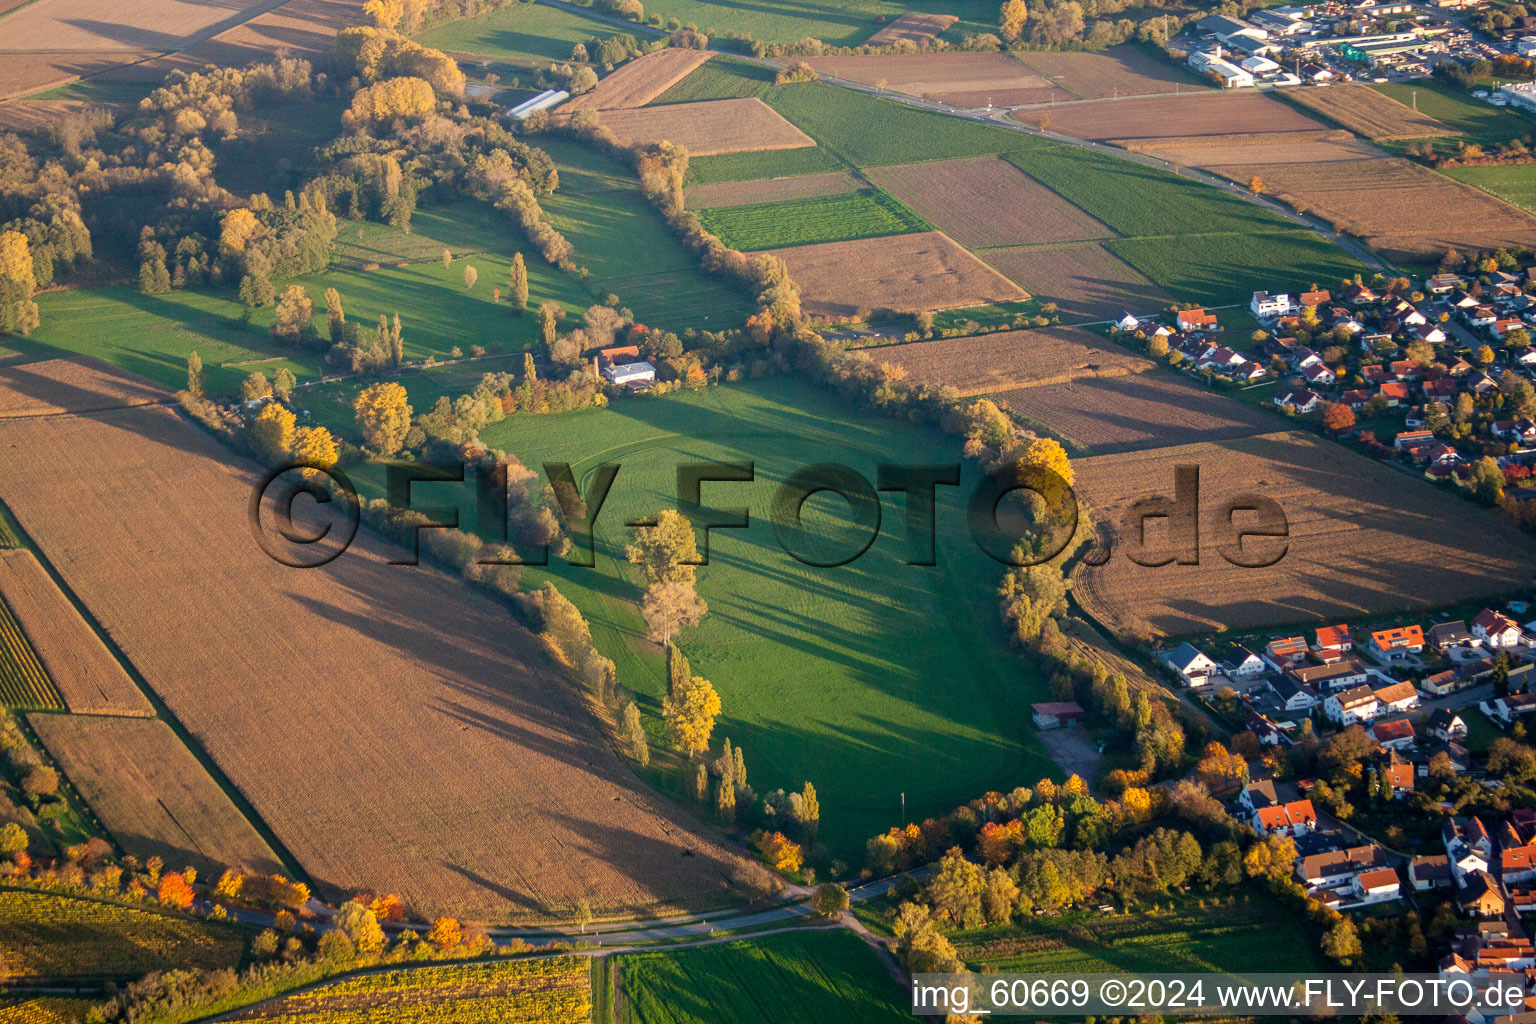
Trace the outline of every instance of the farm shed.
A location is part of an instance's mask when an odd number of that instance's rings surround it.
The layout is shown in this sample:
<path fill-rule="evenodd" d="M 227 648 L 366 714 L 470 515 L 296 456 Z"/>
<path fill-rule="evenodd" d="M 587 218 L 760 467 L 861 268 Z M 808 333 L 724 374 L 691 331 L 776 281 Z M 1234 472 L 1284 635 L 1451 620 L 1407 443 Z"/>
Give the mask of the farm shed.
<path fill-rule="evenodd" d="M 1081 726 L 1085 716 L 1085 710 L 1076 702 L 1048 702 L 1031 704 L 1033 721 L 1039 729 L 1054 729 L 1068 727 Z"/>

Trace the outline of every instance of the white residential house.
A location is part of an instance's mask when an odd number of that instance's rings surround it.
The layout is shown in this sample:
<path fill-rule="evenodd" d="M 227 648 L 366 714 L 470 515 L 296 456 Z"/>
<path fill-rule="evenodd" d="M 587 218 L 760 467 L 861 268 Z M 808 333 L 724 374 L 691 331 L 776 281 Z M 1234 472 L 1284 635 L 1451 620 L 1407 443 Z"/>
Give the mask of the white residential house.
<path fill-rule="evenodd" d="M 1511 647 L 1521 642 L 1523 634 L 1518 624 L 1508 616 L 1491 609 L 1485 609 L 1472 620 L 1471 629 L 1473 636 L 1485 642 L 1489 647 L 1494 649 Z"/>
<path fill-rule="evenodd" d="M 1404 712 L 1418 708 L 1420 701 L 1419 693 L 1412 682 L 1398 682 L 1374 690 L 1373 695 L 1381 706 L 1381 713 Z"/>
<path fill-rule="evenodd" d="M 1128 332 L 1137 330 L 1140 325 L 1140 321 L 1134 316 L 1127 312 L 1116 324 L 1117 329 Z"/>
<path fill-rule="evenodd" d="M 1299 413 L 1305 414 L 1314 411 L 1320 404 L 1321 398 L 1317 393 L 1307 389 L 1297 389 L 1289 391 L 1285 391 L 1275 396 L 1273 404 L 1280 407 L 1291 406 Z"/>
<path fill-rule="evenodd" d="M 1254 317 L 1261 320 L 1270 319 L 1289 314 L 1292 310 L 1292 303 L 1289 295 L 1284 293 L 1273 295 L 1265 291 L 1258 291 L 1253 293 L 1250 304 L 1250 310 Z"/>
<path fill-rule="evenodd" d="M 1337 376 L 1327 365 L 1319 364 L 1310 365 L 1302 369 L 1302 375 L 1310 385 L 1325 387 L 1337 383 Z"/>
<path fill-rule="evenodd" d="M 1297 681 L 1289 675 L 1283 675 L 1269 680 L 1268 685 L 1270 689 L 1282 703 L 1287 712 L 1309 712 L 1320 703 L 1320 697 L 1312 688 Z"/>
<path fill-rule="evenodd" d="M 1536 711 L 1536 694 L 1512 694 L 1508 696 L 1480 702 L 1478 707 L 1489 717 L 1495 718 L 1507 725 L 1513 723 L 1516 719 Z"/>
<path fill-rule="evenodd" d="M 1344 727 L 1372 721 L 1380 712 L 1380 705 L 1375 695 L 1369 687 L 1361 685 L 1331 694 L 1324 701 L 1324 712 L 1330 720 Z"/>
<path fill-rule="evenodd" d="M 1258 809 L 1251 815 L 1250 823 L 1261 835 L 1276 834 L 1296 838 L 1314 830 L 1317 825 L 1316 812 L 1310 800 L 1305 799 Z"/>
<path fill-rule="evenodd" d="M 1442 841 L 1457 882 L 1464 885 L 1466 877 L 1480 871 L 1486 873 L 1493 856 L 1493 840 L 1480 820 L 1476 816 L 1466 819 L 1453 819 L 1446 821 L 1442 829 Z"/>
<path fill-rule="evenodd" d="M 656 368 L 648 361 L 611 365 L 603 368 L 601 374 L 611 384 L 618 386 L 630 386 L 654 382 L 656 375 Z"/>
<path fill-rule="evenodd" d="M 1245 678 L 1264 674 L 1268 666 L 1262 657 L 1242 645 L 1238 645 L 1234 650 L 1225 665 L 1225 672 L 1229 677 L 1238 678 Z"/>
<path fill-rule="evenodd" d="M 1216 662 L 1187 642 L 1166 653 L 1163 658 L 1164 662 L 1191 687 L 1206 685 L 1211 676 L 1219 673 L 1219 667 Z"/>
<path fill-rule="evenodd" d="M 1372 904 L 1400 899 L 1401 895 L 1400 883 L 1395 869 L 1388 867 L 1365 872 L 1355 876 L 1351 883 L 1351 891 L 1359 905 Z"/>

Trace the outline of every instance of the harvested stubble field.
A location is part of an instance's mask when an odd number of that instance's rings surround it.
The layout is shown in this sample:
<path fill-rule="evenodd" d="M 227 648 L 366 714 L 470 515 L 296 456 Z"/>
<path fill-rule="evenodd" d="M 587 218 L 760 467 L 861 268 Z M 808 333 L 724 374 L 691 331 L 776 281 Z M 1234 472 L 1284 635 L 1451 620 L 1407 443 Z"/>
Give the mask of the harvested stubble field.
<path fill-rule="evenodd" d="M 994 249 L 980 252 L 983 259 L 1028 290 L 1041 302 L 1055 302 L 1066 317 L 1084 320 L 1116 319 L 1125 312 L 1142 313 L 1162 308 L 1172 301 L 1171 296 L 1134 268 L 1097 243 L 1079 245 Z"/>
<path fill-rule="evenodd" d="M 623 65 L 603 79 L 589 92 L 574 97 L 560 107 L 562 113 L 581 109 L 606 110 L 642 107 L 654 100 L 714 56 L 714 52 L 670 47 L 638 57 Z"/>
<path fill-rule="evenodd" d="M 92 359 L 71 360 L 58 359 L 0 367 L 0 419 L 52 416 L 65 412 L 92 412 L 168 401 L 171 396 L 147 382 L 125 374 L 106 364 Z"/>
<path fill-rule="evenodd" d="M 1536 244 L 1536 217 L 1406 159 L 1383 157 L 1379 159 L 1315 163 L 1220 165 L 1209 168 L 1214 172 L 1244 183 L 1257 174 L 1273 196 L 1292 205 L 1301 204 L 1310 212 L 1367 241 L 1374 248 L 1399 258 L 1438 256 L 1447 248 L 1473 249 Z"/>
<path fill-rule="evenodd" d="M 887 346 L 870 355 L 872 360 L 900 367 L 912 380 L 955 387 L 963 397 L 1019 387 L 1033 387 L 1087 377 L 1112 377 L 1143 373 L 1156 365 L 1152 360 L 1134 354 L 1088 331 L 1071 328 L 1049 328 L 1039 330 L 1011 331 L 975 336 Z"/>
<path fill-rule="evenodd" d="M 299 1021 L 329 1024 L 482 1024 L 580 1024 L 591 1019 L 591 963 L 586 957 L 560 956 L 401 969 L 355 976 L 308 990 L 231 1016 L 229 1020 L 293 1024 Z"/>
<path fill-rule="evenodd" d="M 482 920 L 547 919 L 586 897 L 597 912 L 717 903 L 728 879 L 755 866 L 719 847 L 646 788 L 604 740 L 572 688 L 504 606 L 431 569 L 396 565 L 409 554 L 363 531 L 349 551 L 322 571 L 295 571 L 272 561 L 253 541 L 246 511 L 259 473 L 168 408 L 141 408 L 0 422 L 9 471 L 0 482 L 3 499 L 69 585 L 304 869 L 321 894 L 335 898 L 359 889 L 398 893 L 413 910 Z M 0 390 L 0 410 L 20 400 Z M 193 631 L 198 643 L 166 643 Z"/>
<path fill-rule="evenodd" d="M 135 715 L 152 716 L 152 706 L 95 632 L 91 629 L 29 550 L 0 551 L 0 592 L 71 710 L 78 713 Z"/>
<path fill-rule="evenodd" d="M 904 14 L 876 32 L 865 42 L 869 46 L 893 46 L 905 40 L 920 45 L 929 42 L 959 20 L 957 16 L 946 14 L 929 14 L 913 12 Z"/>
<path fill-rule="evenodd" d="M 1153 57 L 1134 44 L 1111 47 L 1100 52 L 1027 52 L 1020 56 L 1028 66 L 1080 97 L 1086 99 L 1210 90 L 1206 84 L 1185 71 Z"/>
<path fill-rule="evenodd" d="M 184 49 L 135 66 L 109 72 L 104 77 L 112 80 L 151 81 L 157 83 L 173 69 L 191 73 L 209 62 L 224 66 L 238 66 L 255 61 L 269 61 L 279 52 L 317 62 L 329 60 L 333 52 L 335 36 L 340 30 L 363 23 L 362 0 L 288 0 L 282 4 Z"/>
<path fill-rule="evenodd" d="M 1185 166 L 1204 167 L 1221 164 L 1319 162 L 1376 158 L 1382 154 L 1379 150 L 1342 129 L 1320 131 L 1264 133 L 1223 136 L 1170 137 L 1161 139 L 1109 140 L 1111 144 L 1136 152 L 1144 152 Z"/>
<path fill-rule="evenodd" d="M 1342 126 L 1367 138 L 1378 141 L 1389 141 L 1458 136 L 1462 133 L 1428 115 L 1401 103 L 1364 84 L 1348 82 L 1317 88 L 1292 89 L 1285 94 L 1288 99 L 1318 113 Z"/>
<path fill-rule="evenodd" d="M 942 233 L 935 231 L 889 237 L 829 243 L 770 250 L 785 260 L 792 278 L 801 286 L 806 309 L 815 314 L 835 316 L 860 316 L 877 309 L 899 312 L 928 311 L 1027 299 L 1028 294 Z"/>
<path fill-rule="evenodd" d="M 1264 412 L 1200 389 L 1171 374 L 1155 372 L 1107 379 L 1088 379 L 1001 392 L 993 396 L 1022 418 L 1044 426 L 1085 452 L 1104 454 L 1192 443 L 1199 440 L 1223 440 L 1253 435 L 1274 425 Z"/>
<path fill-rule="evenodd" d="M 1478 599 L 1531 586 L 1536 547 L 1520 530 L 1490 512 L 1309 433 L 1291 431 L 1077 460 L 1077 485 L 1115 536 L 1115 548 L 1107 565 L 1079 570 L 1073 591 L 1086 608 L 1122 635 L 1178 635 L 1355 617 Z M 1175 465 L 1199 465 L 1202 514 L 1200 564 L 1144 567 L 1127 558 L 1122 516 L 1137 499 L 1172 494 Z M 1230 527 L 1218 521 L 1220 504 L 1241 495 L 1261 495 L 1278 502 L 1290 527 L 1285 556 L 1270 568 L 1243 568 L 1229 564 L 1216 549 L 1230 538 Z M 1276 539 L 1251 538 L 1243 544 L 1250 561 L 1274 556 Z M 1163 552 L 1163 532 L 1155 519 L 1148 524 L 1148 547 L 1154 555 Z"/>
<path fill-rule="evenodd" d="M 867 169 L 865 174 L 962 245 L 972 249 L 1035 243 L 1068 241 L 1112 237 L 1115 232 L 1008 162 L 994 155 L 974 158 Z"/>
<path fill-rule="evenodd" d="M 8 100 L 75 81 L 84 77 L 91 77 L 154 57 L 155 52 L 119 49 L 114 52 L 8 52 L 0 49 L 0 99 Z"/>
<path fill-rule="evenodd" d="M 11 982 L 78 979 L 138 979 L 150 971 L 197 967 L 207 969 L 238 966 L 245 942 L 236 928 L 93 899 L 32 891 L 0 890 L 0 980 Z"/>
<path fill-rule="evenodd" d="M 848 171 L 834 171 L 825 173 L 694 186 L 687 190 L 685 198 L 688 209 L 715 209 L 843 194 L 856 191 L 866 186 Z"/>
<path fill-rule="evenodd" d="M 622 146 L 633 146 L 666 140 L 684 147 L 690 155 L 704 156 L 815 147 L 815 141 L 780 115 L 761 100 L 748 98 L 665 105 L 635 109 L 610 109 L 600 112 L 601 123 L 613 131 Z"/>
<path fill-rule="evenodd" d="M 27 719 L 47 750 L 120 845 L 143 861 L 152 856 L 161 856 L 168 870 L 190 864 L 207 878 L 230 866 L 245 873 L 268 874 L 284 872 L 281 861 L 167 724 L 159 720 L 56 714 L 33 714 Z"/>
<path fill-rule="evenodd" d="M 152 3 L 115 3 L 110 0 L 38 0 L 6 16 L 4 24 L 4 49 L 17 52 L 106 51 L 140 50 L 158 52 L 174 49 L 227 23 L 232 25 L 278 5 L 282 0 L 228 0 L 216 4 L 185 0 L 156 0 Z"/>
<path fill-rule="evenodd" d="M 1226 92 L 1204 91 L 1186 96 L 1137 99 L 1072 105 L 1051 110 L 1048 114 L 1050 131 L 1100 141 L 1182 137 L 1243 135 L 1284 132 L 1315 132 L 1328 127 L 1285 104 L 1249 89 Z M 1043 111 L 1017 111 L 1012 116 L 1025 123 L 1036 124 Z M 1045 55 L 1030 54 L 1032 60 Z M 1062 54 L 1071 57 L 1092 55 Z"/>
<path fill-rule="evenodd" d="M 805 62 L 821 74 L 869 85 L 883 84 L 885 89 L 963 107 L 987 105 L 1006 106 L 1070 99 L 1074 97 L 1006 53 L 943 53 L 827 56 L 808 58 Z"/>

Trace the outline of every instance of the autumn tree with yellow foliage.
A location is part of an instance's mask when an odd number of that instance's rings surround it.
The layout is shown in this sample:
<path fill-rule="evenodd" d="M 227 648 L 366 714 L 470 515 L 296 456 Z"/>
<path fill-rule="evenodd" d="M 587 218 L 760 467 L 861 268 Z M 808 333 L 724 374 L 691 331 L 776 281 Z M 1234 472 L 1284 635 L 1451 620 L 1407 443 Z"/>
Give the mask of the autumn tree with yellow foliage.
<path fill-rule="evenodd" d="M 294 441 L 295 431 L 295 416 L 290 410 L 275 402 L 266 405 L 252 423 L 249 432 L 251 448 L 257 456 L 272 463 L 289 454 Z"/>
<path fill-rule="evenodd" d="M 1010 43 L 1019 41 L 1028 17 L 1028 10 L 1025 0 L 1005 0 L 1000 9 L 999 22 L 999 32 L 1004 41 Z"/>
<path fill-rule="evenodd" d="M 366 447 L 390 457 L 399 451 L 410 428 L 413 409 L 408 402 L 408 395 L 404 386 L 396 382 L 386 382 L 371 386 L 360 393 L 354 403 L 354 412 Z"/>
<path fill-rule="evenodd" d="M 691 757 L 707 750 L 716 718 L 720 714 L 722 706 L 718 694 L 708 681 L 692 673 L 686 659 L 677 648 L 668 645 L 669 692 L 663 701 L 662 716 L 676 745 Z"/>
<path fill-rule="evenodd" d="M 374 123 L 397 119 L 412 121 L 423 119 L 436 109 L 436 96 L 431 84 L 422 78 L 412 77 L 398 77 L 383 80 L 359 90 L 354 95 L 347 114 L 354 123 Z"/>
<path fill-rule="evenodd" d="M 308 463 L 327 468 L 334 466 L 338 459 L 338 445 L 328 429 L 322 426 L 300 428 L 296 431 L 291 444 L 291 454 L 297 462 Z M 306 471 L 307 476 L 319 475 L 314 471 Z"/>
<path fill-rule="evenodd" d="M 32 299 L 36 286 L 33 257 L 27 236 L 17 231 L 9 230 L 0 233 L 0 332 L 27 335 L 40 324 L 40 317 L 37 305 Z"/>

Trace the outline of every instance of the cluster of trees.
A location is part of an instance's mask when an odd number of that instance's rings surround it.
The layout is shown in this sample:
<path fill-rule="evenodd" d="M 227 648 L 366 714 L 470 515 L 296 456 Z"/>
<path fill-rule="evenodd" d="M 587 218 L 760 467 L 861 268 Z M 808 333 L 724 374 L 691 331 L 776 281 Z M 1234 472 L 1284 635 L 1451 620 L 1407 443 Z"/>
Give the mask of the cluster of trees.
<path fill-rule="evenodd" d="M 364 5 L 364 13 L 375 27 L 412 35 L 439 24 L 513 6 L 531 0 L 369 0 Z"/>
<path fill-rule="evenodd" d="M 463 100 L 465 77 L 455 61 L 440 51 L 423 46 L 392 28 L 376 25 L 347 28 L 337 34 L 334 53 L 335 64 L 338 74 L 354 77 L 364 87 L 391 79 L 410 78 L 426 82 L 436 98 L 447 100 Z"/>

